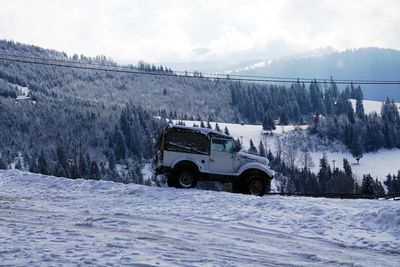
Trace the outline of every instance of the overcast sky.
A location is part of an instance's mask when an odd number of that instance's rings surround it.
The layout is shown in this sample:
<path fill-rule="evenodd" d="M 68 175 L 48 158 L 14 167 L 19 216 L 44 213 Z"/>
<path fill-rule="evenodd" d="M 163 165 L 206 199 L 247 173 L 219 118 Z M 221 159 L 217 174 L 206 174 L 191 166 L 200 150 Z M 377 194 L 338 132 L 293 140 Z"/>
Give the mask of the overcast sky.
<path fill-rule="evenodd" d="M 108 56 L 125 63 L 135 63 L 141 59 L 151 62 L 179 62 L 204 60 L 238 62 L 246 59 L 279 57 L 309 50 L 314 48 L 330 46 L 340 50 L 348 48 L 372 46 L 400 49 L 400 0 L 361 0 L 357 1 L 345 0 L 292 0 L 236 0 L 167 0 L 163 1 L 141 0 L 70 0 L 66 1 L 48 0 L 1 0 L 0 5 L 0 38 L 52 48 L 66 52 L 71 55 L 75 53 L 93 56 L 100 54 Z"/>

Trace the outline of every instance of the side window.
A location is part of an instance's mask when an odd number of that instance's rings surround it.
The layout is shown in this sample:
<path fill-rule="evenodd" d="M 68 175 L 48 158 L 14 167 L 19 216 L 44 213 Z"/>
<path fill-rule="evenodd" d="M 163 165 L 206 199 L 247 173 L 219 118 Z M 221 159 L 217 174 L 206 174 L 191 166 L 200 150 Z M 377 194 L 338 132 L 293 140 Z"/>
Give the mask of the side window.
<path fill-rule="evenodd" d="M 211 150 L 214 152 L 224 152 L 224 140 L 222 139 L 213 139 L 212 141 Z"/>
<path fill-rule="evenodd" d="M 209 141 L 207 137 L 201 134 L 184 132 L 180 132 L 176 131 L 177 132 L 170 132 L 166 134 L 165 139 L 165 149 L 169 151 L 183 152 L 188 153 L 209 154 Z"/>
<path fill-rule="evenodd" d="M 225 146 L 226 152 L 231 153 L 233 153 L 234 149 L 234 147 L 235 145 L 233 140 L 226 140 Z"/>
<path fill-rule="evenodd" d="M 212 139 L 212 141 L 211 150 L 214 152 L 221 152 L 232 153 L 234 148 L 234 144 L 233 140 L 229 139 Z"/>

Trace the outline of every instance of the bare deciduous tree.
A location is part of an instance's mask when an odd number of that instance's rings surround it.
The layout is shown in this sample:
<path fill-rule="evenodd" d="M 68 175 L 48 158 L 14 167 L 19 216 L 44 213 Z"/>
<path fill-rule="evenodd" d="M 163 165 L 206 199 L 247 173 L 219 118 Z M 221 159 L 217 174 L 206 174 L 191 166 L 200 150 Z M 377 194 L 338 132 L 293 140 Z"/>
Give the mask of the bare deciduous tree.
<path fill-rule="evenodd" d="M 315 165 L 312 159 L 310 152 L 307 150 L 302 150 L 299 157 L 297 163 L 298 161 L 299 167 L 300 165 L 303 169 L 308 171 L 309 170 L 315 166 Z"/>
<path fill-rule="evenodd" d="M 299 150 L 298 145 L 296 141 L 296 137 L 294 136 L 289 136 L 288 138 L 284 139 L 283 151 L 283 155 L 284 159 L 290 168 L 293 169 L 295 168 L 295 163 L 297 159 Z"/>

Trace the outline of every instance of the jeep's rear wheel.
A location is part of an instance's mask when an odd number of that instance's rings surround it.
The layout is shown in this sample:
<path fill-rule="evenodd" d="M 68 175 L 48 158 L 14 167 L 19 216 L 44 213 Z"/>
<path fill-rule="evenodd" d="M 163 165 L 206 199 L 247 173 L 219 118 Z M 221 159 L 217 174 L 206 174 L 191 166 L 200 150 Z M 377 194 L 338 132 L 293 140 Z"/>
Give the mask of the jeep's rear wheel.
<path fill-rule="evenodd" d="M 173 175 L 169 175 L 167 178 L 167 183 L 168 187 L 173 187 L 177 188 L 179 187 L 179 183 L 178 179 L 174 176 Z"/>
<path fill-rule="evenodd" d="M 197 182 L 197 178 L 194 172 L 186 170 L 180 171 L 178 179 L 180 187 L 185 188 L 193 188 L 196 186 Z"/>
<path fill-rule="evenodd" d="M 197 185 L 198 177 L 198 172 L 197 172 L 191 168 L 177 168 L 168 179 L 168 186 L 172 187 L 181 188 L 193 188 Z"/>

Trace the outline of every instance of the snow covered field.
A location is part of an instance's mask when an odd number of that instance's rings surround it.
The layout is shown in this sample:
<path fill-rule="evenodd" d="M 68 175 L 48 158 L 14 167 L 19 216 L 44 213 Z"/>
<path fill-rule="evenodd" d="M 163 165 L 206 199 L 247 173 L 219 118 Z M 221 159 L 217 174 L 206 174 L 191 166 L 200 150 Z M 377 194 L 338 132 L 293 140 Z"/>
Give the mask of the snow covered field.
<path fill-rule="evenodd" d="M 13 170 L 0 171 L 0 266 L 78 266 L 82 265 L 111 266 L 204 266 L 397 266 L 400 261 L 400 206 L 398 202 L 386 200 L 338 200 L 318 198 L 282 197 L 277 196 L 259 197 L 219 192 L 150 187 L 132 184 L 127 185 L 110 182 L 87 180 L 75 180 L 45 176 Z"/>
<path fill-rule="evenodd" d="M 342 143 L 332 145 L 328 148 L 323 146 L 317 147 L 317 150 L 311 152 L 311 156 L 315 165 L 312 169 L 315 173 L 319 171 L 319 161 L 325 152 L 331 167 L 333 166 L 333 160 L 335 160 L 335 166 L 341 168 L 342 168 L 343 158 L 347 158 L 352 165 L 353 172 L 360 180 L 364 174 L 368 174 L 368 173 L 382 181 L 384 181 L 389 173 L 396 174 L 400 168 L 400 149 L 381 149 L 377 152 L 371 153 L 364 153 L 363 157 L 360 161 L 360 165 L 356 165 L 356 161 L 351 154 Z M 260 140 L 272 151 L 276 151 L 276 147 L 277 137 L 294 130 L 297 127 L 292 125 L 284 126 L 277 126 L 277 129 L 273 131 L 274 135 L 273 136 L 265 135 L 261 125 L 246 125 L 227 123 L 218 122 L 219 126 L 223 131 L 225 125 L 233 137 L 238 138 L 242 141 L 244 149 L 248 149 L 250 139 L 252 139 L 257 148 Z M 193 126 L 193 122 L 199 125 L 199 121 L 182 121 L 188 126 Z M 312 142 L 318 143 L 317 142 L 314 137 L 306 140 Z M 299 127 L 301 129 L 307 129 L 307 124 Z M 211 121 L 211 126 L 215 129 L 215 123 Z M 313 144 L 314 148 L 319 144 Z"/>
<path fill-rule="evenodd" d="M 383 102 L 379 101 L 369 100 L 363 100 L 364 109 L 366 114 L 370 113 L 375 112 L 380 115 Z M 354 99 L 350 99 L 351 102 L 354 110 L 355 110 L 356 100 Z M 400 103 L 396 103 L 397 106 L 400 110 Z"/>

